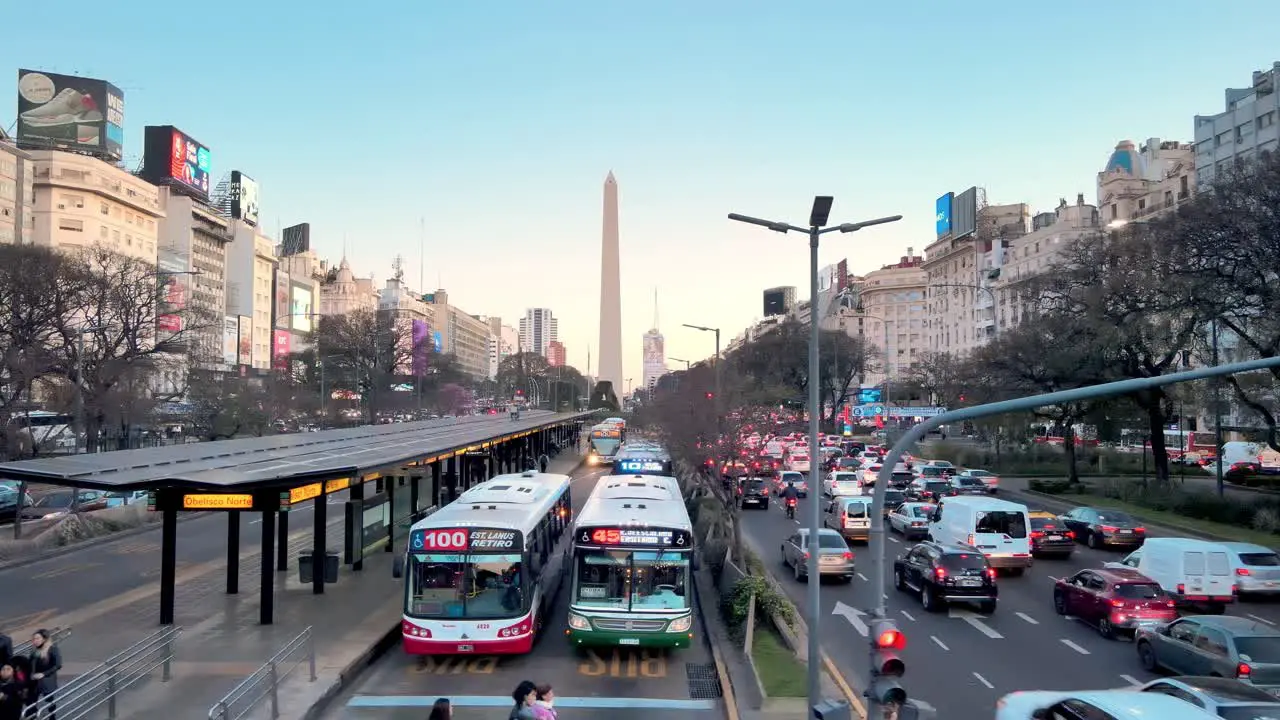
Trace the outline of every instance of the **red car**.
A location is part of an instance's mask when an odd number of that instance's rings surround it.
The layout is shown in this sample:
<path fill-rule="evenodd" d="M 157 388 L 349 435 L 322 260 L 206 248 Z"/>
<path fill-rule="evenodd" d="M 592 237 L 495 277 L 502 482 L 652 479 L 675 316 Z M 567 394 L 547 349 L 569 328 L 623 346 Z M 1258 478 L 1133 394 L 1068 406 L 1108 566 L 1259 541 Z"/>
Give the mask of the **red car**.
<path fill-rule="evenodd" d="M 1054 587 L 1054 608 L 1059 615 L 1073 616 L 1096 626 L 1101 636 L 1111 639 L 1121 634 L 1132 635 L 1140 626 L 1155 625 L 1171 622 L 1178 618 L 1174 602 L 1156 582 L 1134 570 L 1127 569 L 1093 569 L 1083 570 L 1070 577 L 1057 580 Z"/>

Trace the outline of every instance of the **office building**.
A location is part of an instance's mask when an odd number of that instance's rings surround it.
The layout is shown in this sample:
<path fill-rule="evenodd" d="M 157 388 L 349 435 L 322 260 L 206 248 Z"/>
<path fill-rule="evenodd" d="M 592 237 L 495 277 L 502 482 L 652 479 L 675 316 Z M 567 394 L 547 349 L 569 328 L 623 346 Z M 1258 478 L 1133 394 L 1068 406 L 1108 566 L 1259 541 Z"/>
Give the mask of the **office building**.
<path fill-rule="evenodd" d="M 272 368 L 273 336 L 272 318 L 273 308 L 273 285 L 277 263 L 272 240 L 260 234 L 260 229 L 238 220 L 231 220 L 232 241 L 226 246 L 226 297 L 225 316 L 230 317 L 250 317 L 252 325 L 250 332 L 252 347 L 249 365 L 255 370 L 264 371 Z"/>
<path fill-rule="evenodd" d="M 915 255 L 908 248 L 908 254 L 895 263 L 871 272 L 860 279 L 860 312 L 842 313 L 846 333 L 854 326 L 869 346 L 875 346 L 864 383 L 877 386 L 884 382 L 886 376 L 895 381 L 901 379 L 927 348 L 927 332 L 925 310 L 925 296 L 928 280 L 923 257 Z"/>
<path fill-rule="evenodd" d="M 1244 88 L 1229 88 L 1225 90 L 1225 109 L 1220 113 L 1195 117 L 1195 180 L 1201 191 L 1211 186 L 1216 175 L 1230 170 L 1233 166 L 1254 160 L 1262 152 L 1273 152 L 1277 149 L 1278 133 L 1277 119 L 1280 114 L 1280 95 L 1277 91 L 1277 85 L 1280 80 L 1280 62 L 1275 62 L 1271 68 L 1253 72 L 1251 86 Z"/>
<path fill-rule="evenodd" d="M 222 319 L 226 316 L 227 298 L 227 247 L 232 241 L 231 220 L 201 201 L 173 191 L 169 186 L 158 187 L 161 215 L 157 224 L 158 263 L 161 270 L 180 274 L 173 282 L 185 287 L 183 295 L 192 317 L 201 323 L 191 339 L 192 361 L 196 366 L 211 369 L 224 368 L 226 340 Z M 238 364 L 247 365 L 251 362 L 239 356 L 250 354 L 242 350 L 237 353 Z M 240 328 L 241 337 L 249 331 L 245 328 Z"/>
<path fill-rule="evenodd" d="M 519 346 L 521 352 L 531 352 L 546 357 L 548 345 L 552 342 L 558 340 L 558 322 L 554 317 L 552 311 L 546 308 L 529 308 L 519 322 Z"/>
<path fill-rule="evenodd" d="M 658 378 L 667 373 L 667 368 L 665 362 L 665 342 L 664 337 L 659 330 L 655 327 L 644 334 L 642 340 L 642 379 L 643 387 L 649 390 L 653 389 Z"/>
<path fill-rule="evenodd" d="M 1171 211 L 1194 196 L 1196 191 L 1195 152 L 1192 144 L 1151 138 L 1137 149 L 1132 141 L 1125 140 L 1117 144 L 1104 169 L 1097 175 L 1097 206 L 1101 213 L 1102 222 L 1113 227 L 1124 223 L 1149 219 Z"/>
<path fill-rule="evenodd" d="M 309 243 L 299 244 L 282 240 L 276 248 L 278 270 L 274 284 L 276 295 L 273 317 L 277 332 L 275 336 L 276 347 L 275 355 L 279 355 L 287 345 L 290 352 L 300 352 L 311 348 L 314 342 L 314 333 L 321 316 L 318 307 L 322 286 L 328 275 L 328 263 L 323 260 L 309 247 Z"/>
<path fill-rule="evenodd" d="M 397 372 L 406 375 L 413 374 L 415 351 L 421 358 L 421 353 L 430 352 L 434 344 L 429 333 L 424 337 L 419 338 L 421 345 L 415 348 L 413 330 L 415 323 L 420 327 L 425 323 L 428 330 L 433 324 L 435 306 L 424 302 L 421 295 L 408 289 L 398 273 L 386 281 L 384 288 L 380 291 L 378 310 L 391 316 L 394 320 L 397 336 L 398 357 Z M 419 372 L 425 372 L 425 367 L 420 367 Z"/>
<path fill-rule="evenodd" d="M 494 379 L 497 375 L 499 367 L 503 359 L 520 351 L 520 336 L 516 329 L 508 325 L 503 324 L 500 316 L 490 316 L 485 319 L 489 327 L 489 378 Z"/>
<path fill-rule="evenodd" d="M 34 177 L 35 169 L 31 154 L 16 147 L 0 127 L 0 244 L 17 244 L 28 245 L 34 243 L 35 203 Z"/>
<path fill-rule="evenodd" d="M 792 313 L 796 307 L 796 288 L 793 286 L 769 288 L 763 291 L 763 316 L 767 317 L 779 315 L 786 315 Z"/>
<path fill-rule="evenodd" d="M 551 341 L 548 345 L 546 357 L 549 367 L 560 367 L 566 365 L 566 348 L 560 341 Z"/>
<path fill-rule="evenodd" d="M 469 314 L 450 304 L 447 292 L 441 288 L 423 296 L 424 301 L 433 306 L 433 321 L 432 332 L 440 334 L 442 352 L 454 355 L 461 369 L 474 378 L 485 378 L 489 376 L 489 341 L 490 331 L 488 323 L 477 316 Z"/>

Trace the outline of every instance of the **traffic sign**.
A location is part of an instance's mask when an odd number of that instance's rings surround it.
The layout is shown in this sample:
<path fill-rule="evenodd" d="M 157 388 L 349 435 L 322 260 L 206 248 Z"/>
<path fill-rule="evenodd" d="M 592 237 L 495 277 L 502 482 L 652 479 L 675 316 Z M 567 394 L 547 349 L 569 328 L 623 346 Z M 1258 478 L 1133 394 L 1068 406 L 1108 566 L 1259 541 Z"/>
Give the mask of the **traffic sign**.
<path fill-rule="evenodd" d="M 852 407 L 851 410 L 851 415 L 854 417 L 864 417 L 864 411 L 863 407 Z"/>
<path fill-rule="evenodd" d="M 940 415 L 948 411 L 946 407 L 892 407 L 890 410 L 891 417 L 932 417 Z"/>

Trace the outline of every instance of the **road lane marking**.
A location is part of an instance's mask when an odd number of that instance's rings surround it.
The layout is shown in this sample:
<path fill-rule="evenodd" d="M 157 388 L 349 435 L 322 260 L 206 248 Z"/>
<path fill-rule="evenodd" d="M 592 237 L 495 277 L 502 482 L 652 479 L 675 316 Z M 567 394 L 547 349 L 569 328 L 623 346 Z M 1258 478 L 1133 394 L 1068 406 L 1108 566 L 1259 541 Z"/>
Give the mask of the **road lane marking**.
<path fill-rule="evenodd" d="M 635 651 L 627 649 L 613 648 L 604 652 L 604 656 L 594 650 L 586 650 L 586 657 L 578 666 L 578 673 L 592 678 L 605 676 L 616 679 L 661 679 L 667 677 L 667 658 L 662 653 L 645 650 Z"/>
<path fill-rule="evenodd" d="M 1265 624 L 1274 626 L 1276 624 L 1274 622 L 1265 618 L 1252 614 L 1248 614 L 1247 617 L 1248 617 Z"/>
<path fill-rule="evenodd" d="M 1063 638 L 1059 641 L 1068 647 L 1083 655 L 1091 655 L 1090 651 L 1084 648 L 1068 639 Z"/>
<path fill-rule="evenodd" d="M 1120 674 L 1119 677 L 1128 683 L 1133 686 L 1139 686 L 1142 684 L 1135 678 L 1129 675 L 1125 674 Z"/>
<path fill-rule="evenodd" d="M 47 620 L 56 616 L 59 611 L 56 609 L 46 609 L 19 616 L 4 618 L 0 618 L 0 626 L 7 629 L 26 628 L 38 628 L 47 624 Z"/>
<path fill-rule="evenodd" d="M 982 617 L 970 611 L 953 608 L 949 612 L 949 617 L 961 619 L 983 634 L 992 639 L 1003 639 L 1003 635 L 982 621 Z"/>
<path fill-rule="evenodd" d="M 86 571 L 101 566 L 97 563 L 90 563 L 86 564 L 75 564 L 56 567 L 41 573 L 31 576 L 32 579 L 50 579 L 78 573 L 82 571 Z"/>
<path fill-rule="evenodd" d="M 905 610 L 901 610 L 900 612 L 909 620 L 914 622 L 916 620 L 909 612 Z"/>
<path fill-rule="evenodd" d="M 869 581 L 869 579 L 865 575 L 860 572 L 856 573 L 857 577 L 865 582 Z"/>
<path fill-rule="evenodd" d="M 977 672 L 972 672 L 973 675 L 978 681 L 989 689 L 994 689 L 994 685 Z"/>
<path fill-rule="evenodd" d="M 949 651 L 949 647 L 941 641 L 938 637 L 934 636 L 930 636 L 930 639 L 944 651 Z"/>
<path fill-rule="evenodd" d="M 717 709 L 717 702 L 710 700 L 686 700 L 651 698 L 617 697 L 575 697 L 557 696 L 555 700 L 558 707 L 581 709 L 611 709 L 640 708 L 648 710 L 672 710 L 709 711 Z M 430 708 L 437 701 L 438 693 L 427 696 L 394 695 L 390 696 L 356 695 L 346 702 L 347 708 L 402 708 L 415 707 Z M 510 696 L 450 696 L 451 704 L 456 707 L 487 707 L 507 709 L 511 702 Z"/>
<path fill-rule="evenodd" d="M 900 544 L 901 541 L 896 538 L 892 537 L 888 537 L 889 541 L 895 544 Z"/>
<path fill-rule="evenodd" d="M 1028 623 L 1034 625 L 1039 625 L 1038 621 L 1026 614 L 1021 612 L 1015 612 L 1016 615 Z"/>
<path fill-rule="evenodd" d="M 1055 583 L 1059 581 L 1058 577 L 1051 576 L 1047 576 L 1051 581 L 1055 582 Z"/>

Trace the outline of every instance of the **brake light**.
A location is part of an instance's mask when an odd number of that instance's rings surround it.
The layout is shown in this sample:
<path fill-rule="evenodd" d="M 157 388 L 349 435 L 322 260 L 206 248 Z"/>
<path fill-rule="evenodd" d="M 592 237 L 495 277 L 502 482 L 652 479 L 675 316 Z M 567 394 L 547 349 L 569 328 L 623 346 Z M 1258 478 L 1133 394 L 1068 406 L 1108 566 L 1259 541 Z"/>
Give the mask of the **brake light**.
<path fill-rule="evenodd" d="M 1134 532 L 1137 533 L 1145 533 L 1145 527 L 1136 527 L 1138 528 L 1134 528 Z"/>
<path fill-rule="evenodd" d="M 947 578 L 948 574 L 944 568 L 939 567 L 934 569 L 936 579 L 940 580 L 944 580 Z"/>
<path fill-rule="evenodd" d="M 995 568 L 989 567 L 985 569 L 985 573 L 988 577 L 990 579 L 994 581 L 997 577 L 997 572 Z"/>
<path fill-rule="evenodd" d="M 1110 602 L 1111 607 L 1116 608 L 1122 608 L 1126 607 L 1126 601 L 1119 599 L 1112 599 Z"/>
<path fill-rule="evenodd" d="M 1115 533 L 1119 528 L 1115 526 L 1103 525 L 1100 526 L 1100 530 L 1105 533 Z"/>
<path fill-rule="evenodd" d="M 533 623 L 532 618 L 529 617 L 522 620 L 517 624 L 501 629 L 498 634 L 500 638 L 518 637 L 528 634 L 532 631 Z"/>
<path fill-rule="evenodd" d="M 1185 584 L 1179 583 L 1176 587 L 1176 592 L 1181 595 L 1181 594 L 1185 594 Z"/>
<path fill-rule="evenodd" d="M 1041 531 L 1033 531 L 1029 534 L 1032 539 L 1036 539 L 1044 537 L 1045 533 Z"/>
<path fill-rule="evenodd" d="M 1240 662 L 1236 668 L 1237 678 L 1243 680 L 1249 679 L 1251 672 L 1251 666 L 1246 663 Z"/>
<path fill-rule="evenodd" d="M 853 560 L 853 554 L 851 551 L 847 551 L 843 553 L 843 559 L 846 560 Z"/>
<path fill-rule="evenodd" d="M 1234 573 L 1239 576 L 1248 576 L 1252 573 L 1248 568 L 1237 568 Z"/>
<path fill-rule="evenodd" d="M 846 513 L 842 512 L 840 516 L 840 522 L 843 524 L 847 522 L 847 517 L 848 517 Z"/>
<path fill-rule="evenodd" d="M 1067 531 L 1065 534 L 1068 539 L 1075 539 L 1075 535 L 1073 531 Z"/>
<path fill-rule="evenodd" d="M 806 550 L 803 554 L 803 558 L 807 561 L 810 557 L 810 553 Z"/>

